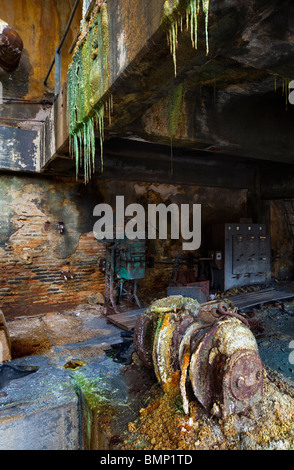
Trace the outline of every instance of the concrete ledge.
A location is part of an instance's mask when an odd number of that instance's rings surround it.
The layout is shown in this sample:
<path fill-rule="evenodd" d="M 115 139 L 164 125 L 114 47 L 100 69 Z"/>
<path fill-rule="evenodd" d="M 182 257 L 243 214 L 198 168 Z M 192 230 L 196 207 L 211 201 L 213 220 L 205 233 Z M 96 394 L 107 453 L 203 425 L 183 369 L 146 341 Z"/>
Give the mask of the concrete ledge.
<path fill-rule="evenodd" d="M 21 360 L 12 361 L 10 365 L 38 366 L 39 371 L 8 383 L 0 392 L 0 450 L 79 450 L 79 431 L 78 398 L 69 376 L 66 372 L 55 367 L 42 356 L 32 356 Z"/>
<path fill-rule="evenodd" d="M 40 135 L 38 131 L 22 129 L 16 127 L 0 126 L 0 169 L 3 170 L 27 172 L 38 172 L 40 168 Z"/>

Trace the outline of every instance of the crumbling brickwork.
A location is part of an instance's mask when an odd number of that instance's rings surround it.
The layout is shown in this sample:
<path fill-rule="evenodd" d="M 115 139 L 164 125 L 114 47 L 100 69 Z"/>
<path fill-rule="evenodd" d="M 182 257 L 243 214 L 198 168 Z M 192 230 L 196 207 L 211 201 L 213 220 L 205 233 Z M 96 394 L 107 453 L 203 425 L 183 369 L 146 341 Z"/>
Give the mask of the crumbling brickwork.
<path fill-rule="evenodd" d="M 28 315 L 56 309 L 62 309 L 72 304 L 86 302 L 91 294 L 99 292 L 104 293 L 104 275 L 100 273 L 98 264 L 100 257 L 104 256 L 105 248 L 103 244 L 97 242 L 91 230 L 92 224 L 91 213 L 94 206 L 85 204 L 85 200 L 79 193 L 79 186 L 72 182 L 41 179 L 6 177 L 2 176 L 2 209 L 0 219 L 0 300 L 6 318 Z M 64 232 L 60 233 L 58 229 L 58 222 L 64 222 Z"/>

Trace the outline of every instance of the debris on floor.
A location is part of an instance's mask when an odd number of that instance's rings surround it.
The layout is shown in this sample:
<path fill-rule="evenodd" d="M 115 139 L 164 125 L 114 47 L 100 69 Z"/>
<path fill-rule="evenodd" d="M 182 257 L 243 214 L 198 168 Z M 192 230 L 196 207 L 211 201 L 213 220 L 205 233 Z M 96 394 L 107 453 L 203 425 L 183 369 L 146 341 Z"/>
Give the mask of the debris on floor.
<path fill-rule="evenodd" d="M 247 416 L 236 414 L 230 415 L 225 419 L 221 419 L 211 416 L 200 404 L 195 401 L 191 404 L 189 416 L 184 413 L 179 389 L 175 390 L 174 394 L 165 393 L 157 387 L 150 394 L 150 400 L 146 403 L 146 407 L 141 409 L 139 417 L 128 425 L 128 430 L 123 437 L 123 443 L 116 448 L 124 450 L 254 450 L 293 449 L 294 429 L 294 398 L 280 391 L 278 386 L 274 383 L 269 375 L 265 371 L 264 376 L 264 397 L 262 405 L 256 409 L 252 409 Z"/>
<path fill-rule="evenodd" d="M 82 361 L 78 360 L 69 360 L 63 367 L 66 369 L 70 369 L 75 370 L 79 368 L 84 366 L 86 364 Z"/>
<path fill-rule="evenodd" d="M 288 359 L 289 351 L 286 346 L 294 335 L 294 301 L 286 303 L 283 308 L 278 304 L 271 304 L 263 307 L 256 312 L 250 312 L 245 315 L 252 328 L 254 324 L 260 355 L 266 362 L 263 367 L 263 399 L 245 413 L 232 413 L 225 417 L 214 416 L 196 400 L 190 402 L 189 414 L 185 413 L 180 381 L 173 381 L 173 387 L 169 388 L 168 393 L 158 385 L 153 386 L 145 406 L 141 409 L 137 419 L 130 423 L 121 443 L 117 448 L 125 450 L 209 450 L 248 450 L 279 449 L 284 450 L 293 449 L 294 429 L 294 389 L 293 374 Z M 285 369 L 292 372 L 285 375 Z M 269 352 L 272 348 L 272 360 Z M 280 354 L 284 348 L 284 357 Z"/>
<path fill-rule="evenodd" d="M 236 413 L 220 418 L 204 408 L 194 397 L 189 394 L 189 412 L 185 413 L 179 374 L 175 375 L 168 394 L 162 389 L 153 370 L 145 368 L 134 351 L 133 332 L 122 331 L 114 325 L 108 323 L 99 306 L 80 305 L 73 309 L 44 317 L 24 318 L 7 323 L 14 345 L 22 345 L 30 326 L 38 320 L 38 326 L 46 335 L 46 341 L 42 346 L 43 359 L 36 355 L 36 343 L 31 336 L 25 347 L 33 346 L 32 352 L 28 357 L 21 356 L 10 365 L 40 365 L 39 371 L 21 385 L 21 381 L 4 388 L 1 400 L 1 407 L 4 423 L 8 414 L 7 407 L 13 405 L 15 414 L 21 411 L 17 422 L 21 422 L 26 396 L 22 395 L 31 382 L 38 383 L 38 400 L 34 399 L 34 403 L 43 403 L 43 393 L 47 396 L 56 376 L 65 382 L 58 389 L 63 401 L 70 400 L 72 405 L 72 391 L 68 399 L 62 387 L 72 383 L 82 402 L 82 421 L 84 428 L 83 449 L 148 450 L 194 450 L 219 449 L 230 450 L 293 449 L 294 431 L 294 389 L 293 374 L 294 366 L 289 363 L 289 342 L 294 339 L 294 301 L 272 304 L 239 313 L 247 321 L 257 341 L 259 354 L 263 363 L 263 400 L 251 408 L 246 414 Z M 159 298 L 151 315 L 163 316 L 166 311 L 165 301 Z M 178 309 L 169 309 L 174 316 L 180 313 Z M 73 342 L 68 344 L 62 341 L 62 335 Z M 42 393 L 42 380 L 49 384 Z M 47 379 L 47 373 L 52 374 L 51 386 Z M 197 301 L 193 300 L 195 311 L 199 311 Z M 217 299 L 212 304 L 222 302 L 226 299 Z M 47 360 L 50 364 L 50 368 L 43 366 Z M 6 431 L 0 421 L 0 430 Z M 22 330 L 20 325 L 28 326 Z M 58 334 L 61 323 L 63 327 Z M 35 385 L 30 391 L 36 390 Z"/>

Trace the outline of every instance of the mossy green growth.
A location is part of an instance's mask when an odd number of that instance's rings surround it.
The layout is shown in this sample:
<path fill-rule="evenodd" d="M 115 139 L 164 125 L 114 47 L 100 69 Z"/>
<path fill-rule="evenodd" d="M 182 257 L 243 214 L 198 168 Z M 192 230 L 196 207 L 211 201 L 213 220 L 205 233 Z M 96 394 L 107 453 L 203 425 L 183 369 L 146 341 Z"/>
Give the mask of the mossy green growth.
<path fill-rule="evenodd" d="M 190 31 L 192 46 L 193 48 L 197 49 L 198 45 L 198 17 L 202 4 L 202 10 L 205 16 L 206 55 L 208 55 L 209 51 L 208 25 L 209 11 L 209 0 L 166 0 L 164 4 L 162 23 L 163 28 L 167 31 L 167 39 L 173 59 L 175 76 L 177 75 L 177 64 L 176 53 L 179 27 L 182 32 L 184 20 L 186 21 L 186 27 L 187 31 Z"/>
<path fill-rule="evenodd" d="M 104 418 L 104 426 L 109 422 L 110 422 L 114 415 L 117 415 L 117 411 L 109 395 L 109 391 L 105 390 L 105 380 L 101 377 L 98 376 L 89 378 L 78 372 L 73 372 L 71 376 L 76 393 L 82 398 L 82 407 L 84 416 L 87 439 L 87 445 L 90 450 L 91 448 L 92 434 L 93 426 L 97 426 L 97 417 Z M 106 418 L 107 422 L 105 422 Z"/>
<path fill-rule="evenodd" d="M 173 174 L 173 140 L 179 125 L 181 119 L 182 113 L 183 90 L 183 86 L 180 85 L 174 89 L 170 94 L 168 98 L 168 130 L 170 139 L 171 149 L 171 174 Z"/>
<path fill-rule="evenodd" d="M 183 85 L 178 85 L 180 86 L 175 87 L 173 91 L 169 94 L 168 101 L 168 127 L 169 135 L 171 139 L 175 136 L 177 129 L 181 119 L 182 113 L 183 91 Z"/>
<path fill-rule="evenodd" d="M 175 295 L 167 297 L 156 300 L 146 309 L 145 313 L 152 313 L 152 309 L 153 307 L 164 308 L 180 308 L 185 309 L 186 304 L 187 305 L 194 304 L 195 306 L 199 306 L 200 305 L 197 299 L 189 298 L 190 297 L 185 297 L 181 295 Z"/>
<path fill-rule="evenodd" d="M 84 178 L 87 183 L 95 169 L 95 127 L 98 127 L 100 139 L 101 157 L 101 172 L 103 172 L 103 148 L 104 126 L 104 105 L 103 98 L 109 87 L 109 43 L 108 22 L 107 5 L 103 3 L 101 7 L 97 12 L 95 16 L 89 24 L 89 29 L 86 36 L 79 46 L 74 56 L 68 71 L 68 109 L 70 144 L 70 152 L 74 156 L 76 164 L 76 176 L 78 179 L 79 168 L 83 166 Z"/>
<path fill-rule="evenodd" d="M 105 409 L 112 409 L 110 399 L 106 397 L 106 393 L 103 387 L 103 379 L 100 377 L 92 378 L 90 379 L 79 373 L 73 373 L 72 377 L 75 387 L 81 391 L 85 401 L 90 409 L 96 409 L 101 411 L 105 411 Z"/>

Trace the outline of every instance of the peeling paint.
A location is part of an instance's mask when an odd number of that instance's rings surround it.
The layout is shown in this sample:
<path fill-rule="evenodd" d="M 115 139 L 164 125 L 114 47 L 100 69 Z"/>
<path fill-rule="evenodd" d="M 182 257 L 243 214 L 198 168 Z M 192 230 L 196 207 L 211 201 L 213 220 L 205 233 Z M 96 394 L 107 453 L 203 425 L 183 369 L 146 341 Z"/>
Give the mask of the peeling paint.
<path fill-rule="evenodd" d="M 119 53 L 118 58 L 118 62 L 119 72 L 121 72 L 125 66 L 127 56 L 126 53 L 125 42 L 124 33 L 123 31 L 119 34 L 118 41 L 118 49 Z"/>

